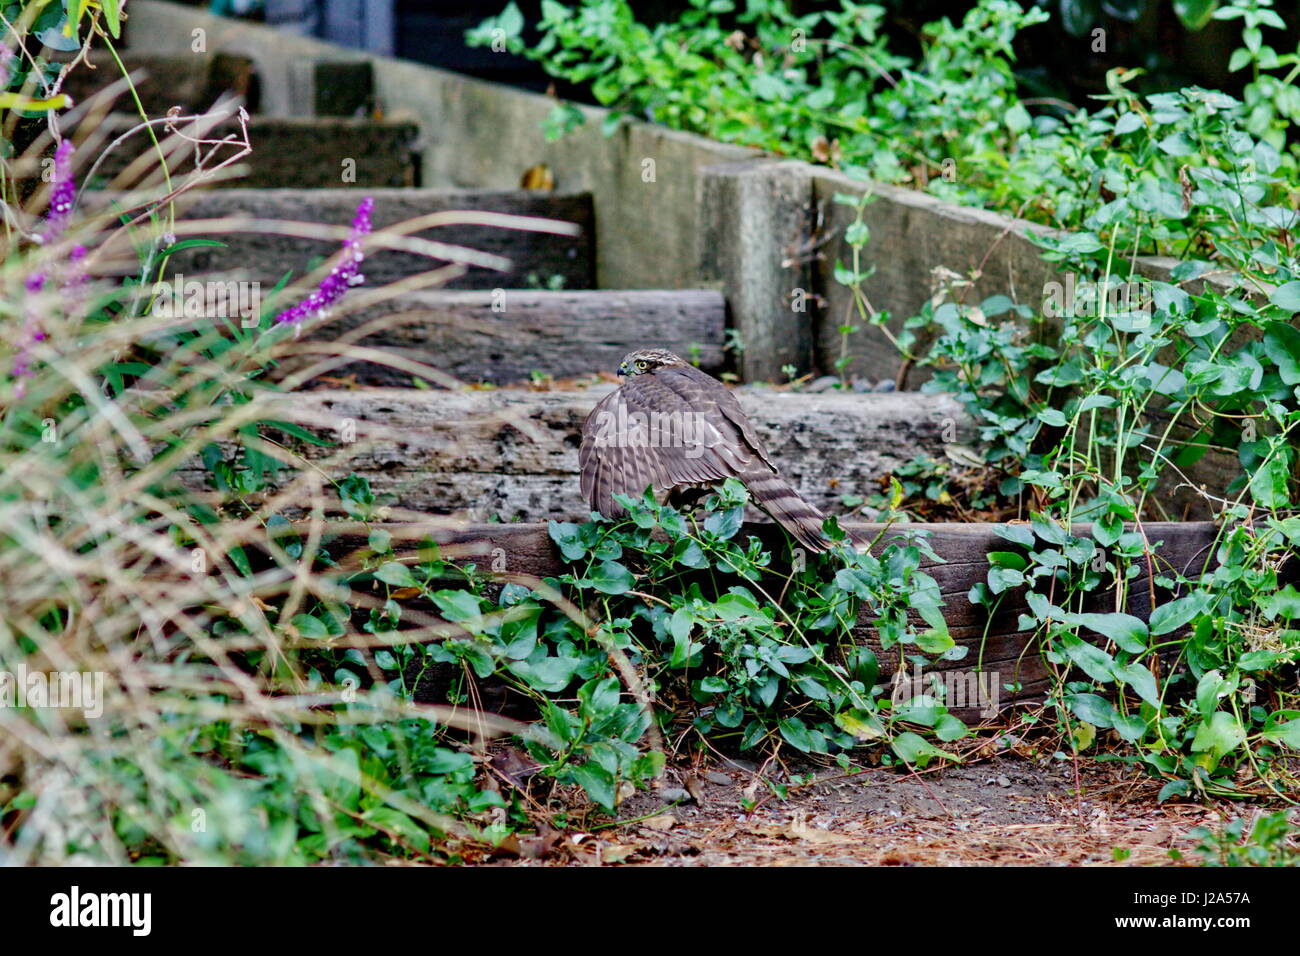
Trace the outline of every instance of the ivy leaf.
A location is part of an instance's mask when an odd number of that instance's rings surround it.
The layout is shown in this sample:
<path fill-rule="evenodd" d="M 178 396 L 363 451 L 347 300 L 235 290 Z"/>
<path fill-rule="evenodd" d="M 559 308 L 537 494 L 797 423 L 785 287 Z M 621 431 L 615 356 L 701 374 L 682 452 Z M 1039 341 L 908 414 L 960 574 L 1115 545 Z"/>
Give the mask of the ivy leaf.
<path fill-rule="evenodd" d="M 1184 779 L 1170 780 L 1160 791 L 1157 799 L 1160 804 L 1171 798 L 1177 796 L 1185 796 L 1189 791 L 1191 786 L 1189 781 Z"/>
<path fill-rule="evenodd" d="M 1150 631 L 1152 635 L 1160 635 L 1172 632 L 1184 626 L 1204 610 L 1208 602 L 1206 596 L 1200 593 L 1183 597 L 1157 607 L 1150 616 Z"/>
<path fill-rule="evenodd" d="M 734 507 L 721 512 L 715 512 L 706 518 L 703 526 L 705 530 L 723 539 L 731 539 L 740 529 L 743 523 L 744 507 Z"/>
<path fill-rule="evenodd" d="M 615 779 L 610 772 L 597 764 L 590 762 L 571 768 L 570 775 L 574 782 L 581 786 L 591 799 L 608 812 L 614 812 L 616 805 L 616 797 L 617 789 Z"/>
<path fill-rule="evenodd" d="M 1173 0 L 1173 7 L 1176 14 L 1186 28 L 1192 31 L 1197 31 L 1203 28 L 1210 20 L 1220 0 Z"/>
<path fill-rule="evenodd" d="M 1071 712 L 1081 719 L 1099 728 L 1109 728 L 1113 726 L 1116 714 L 1114 709 L 1110 702 L 1097 695 L 1085 693 L 1066 695 L 1065 701 Z"/>
<path fill-rule="evenodd" d="M 1155 678 L 1148 668 L 1137 662 L 1131 662 L 1123 667 L 1115 667 L 1114 674 L 1117 679 L 1132 688 L 1140 698 L 1154 707 L 1158 707 L 1160 703 L 1160 697 Z M 1119 729 L 1118 718 L 1115 726 Z"/>
<path fill-rule="evenodd" d="M 400 838 L 399 842 L 404 842 L 411 845 L 418 851 L 426 854 L 430 851 L 431 843 L 430 834 L 408 815 L 389 807 L 375 807 L 363 812 L 362 818 L 375 827 L 388 833 L 391 838 Z"/>
<path fill-rule="evenodd" d="M 1293 749 L 1300 750 L 1300 720 L 1292 720 L 1262 732 L 1262 736 L 1266 739 L 1284 744 Z"/>
<path fill-rule="evenodd" d="M 444 617 L 451 621 L 466 621 L 480 617 L 482 613 L 480 599 L 473 593 L 465 590 L 446 589 L 431 593 L 431 598 Z"/>
<path fill-rule="evenodd" d="M 391 561 L 383 564 L 374 574 L 375 578 L 394 587 L 418 587 L 417 582 L 406 565 L 395 561 Z"/>
<path fill-rule="evenodd" d="M 1029 113 L 1021 103 L 1017 102 L 1004 113 L 1004 121 L 1012 134 L 1017 136 L 1026 131 L 1032 126 L 1032 120 Z"/>
<path fill-rule="evenodd" d="M 1300 280 L 1294 280 L 1277 287 L 1269 296 L 1270 303 L 1288 313 L 1292 314 L 1300 312 Z"/>
<path fill-rule="evenodd" d="M 914 732 L 905 732 L 891 741 L 891 748 L 896 755 L 907 764 L 923 768 L 934 758 L 943 759 L 960 762 L 958 757 L 938 748 Z"/>
<path fill-rule="evenodd" d="M 1300 330 L 1286 322 L 1278 322 L 1270 325 L 1263 338 L 1264 353 L 1277 365 L 1282 381 L 1288 385 L 1300 384 Z M 1300 286 L 1300 280 L 1287 285 Z"/>
<path fill-rule="evenodd" d="M 930 655 L 941 656 L 955 646 L 955 642 L 946 628 L 941 629 L 931 628 L 917 635 L 916 644 L 921 650 Z"/>
<path fill-rule="evenodd" d="M 830 699 L 830 695 L 826 688 L 818 681 L 814 678 L 810 677 L 801 677 L 796 680 L 795 684 L 804 695 L 813 700 L 824 701 Z"/>
<path fill-rule="evenodd" d="M 1113 133 L 1117 136 L 1132 132 L 1140 128 L 1144 125 L 1140 114 L 1135 111 L 1129 111 L 1120 116 L 1115 125 Z"/>
<path fill-rule="evenodd" d="M 518 676 L 536 690 L 549 694 L 556 694 L 565 691 L 577 670 L 582 667 L 582 660 L 575 657 L 544 657 L 539 660 L 527 660 L 508 662 L 507 666 L 510 671 Z"/>
<path fill-rule="evenodd" d="M 1022 524 L 1007 524 L 995 526 L 994 531 L 998 536 L 1028 548 L 1034 546 L 1034 536 L 1030 528 Z"/>
<path fill-rule="evenodd" d="M 1300 594 L 1292 583 L 1270 595 L 1256 596 L 1256 603 L 1263 609 L 1270 620 L 1274 619 L 1280 615 L 1287 620 L 1300 618 Z"/>
<path fill-rule="evenodd" d="M 570 522 L 563 522 L 549 521 L 548 530 L 549 535 L 559 548 L 564 559 L 570 562 L 580 560 L 587 552 L 587 547 L 580 539 L 578 525 Z"/>
<path fill-rule="evenodd" d="M 1209 753 L 1216 762 L 1244 742 L 1246 735 L 1239 722 L 1233 714 L 1223 711 L 1215 711 L 1208 721 L 1203 721 L 1197 731 L 1191 746 L 1192 752 Z"/>
<path fill-rule="evenodd" d="M 952 714 L 943 714 L 937 720 L 934 727 L 935 733 L 939 740 L 946 742 L 952 742 L 968 735 L 970 731 L 963 722 Z"/>
<path fill-rule="evenodd" d="M 884 729 L 877 717 L 869 711 L 858 709 L 852 709 L 834 715 L 834 722 L 840 729 L 850 734 L 860 741 L 867 742 L 878 738 L 884 735 Z"/>
<path fill-rule="evenodd" d="M 1068 615 L 1066 619 L 1069 624 L 1082 626 L 1101 634 L 1115 643 L 1120 648 L 1131 653 L 1138 653 L 1146 649 L 1148 636 L 1148 626 L 1138 618 L 1124 613 L 1086 613 Z"/>
<path fill-rule="evenodd" d="M 1236 684 L 1225 679 L 1219 670 L 1215 669 L 1204 673 L 1198 683 L 1196 695 L 1198 709 L 1203 717 L 1208 718 L 1216 709 L 1218 700 L 1226 695 Z"/>
<path fill-rule="evenodd" d="M 812 752 L 815 746 L 815 742 L 812 734 L 801 719 L 793 716 L 780 721 L 778 727 L 783 738 L 797 749 L 805 753 Z"/>
<path fill-rule="evenodd" d="M 1256 468 L 1250 479 L 1249 488 L 1254 499 L 1261 507 L 1276 509 L 1288 508 L 1290 504 L 1288 492 L 1289 470 L 1287 458 L 1280 451 L 1269 456 L 1262 466 Z"/>
<path fill-rule="evenodd" d="M 624 594 L 634 586 L 635 582 L 633 574 L 621 563 L 614 561 L 604 561 L 596 570 L 592 577 L 588 579 L 588 583 L 597 590 L 605 594 L 616 595 Z"/>
<path fill-rule="evenodd" d="M 989 568 L 987 576 L 988 585 L 993 594 L 999 594 L 1024 584 L 1024 577 L 1021 571 L 994 565 Z"/>
<path fill-rule="evenodd" d="M 1140 739 L 1146 731 L 1146 722 L 1140 715 L 1122 715 L 1116 714 L 1114 721 L 1114 728 L 1125 741 L 1132 743 Z"/>
<path fill-rule="evenodd" d="M 1107 683 L 1114 681 L 1116 663 L 1109 653 L 1071 634 L 1061 636 L 1061 647 L 1067 657 L 1094 680 Z"/>
<path fill-rule="evenodd" d="M 326 626 L 319 618 L 306 614 L 297 614 L 293 618 L 291 623 L 301 636 L 311 639 L 323 639 L 329 637 L 329 632 Z"/>
<path fill-rule="evenodd" d="M 1034 514 L 1031 519 L 1031 525 L 1034 532 L 1038 537 L 1050 544 L 1063 547 L 1067 542 L 1066 531 L 1055 521 L 1040 514 Z"/>

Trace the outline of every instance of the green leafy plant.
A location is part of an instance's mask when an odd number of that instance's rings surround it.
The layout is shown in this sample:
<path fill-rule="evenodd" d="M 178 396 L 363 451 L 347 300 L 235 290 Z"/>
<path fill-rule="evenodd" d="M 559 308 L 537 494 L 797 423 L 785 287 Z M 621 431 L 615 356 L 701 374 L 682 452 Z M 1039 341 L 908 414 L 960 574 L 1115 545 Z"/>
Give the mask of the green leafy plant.
<path fill-rule="evenodd" d="M 1218 831 L 1205 827 L 1197 827 L 1190 835 L 1199 841 L 1196 850 L 1203 866 L 1295 866 L 1300 859 L 1299 827 L 1291 823 L 1286 812 L 1259 815 L 1249 830 L 1245 819 L 1235 819 Z"/>
<path fill-rule="evenodd" d="M 472 703 L 489 683 L 502 685 L 536 714 L 536 733 L 521 738 L 541 778 L 579 787 L 599 806 L 612 812 L 627 785 L 646 786 L 664 769 L 666 740 L 728 750 L 846 755 L 863 744 L 889 743 L 893 758 L 910 765 L 957 757 L 935 745 L 965 737 L 967 727 L 948 713 L 941 696 L 920 691 L 894 700 L 877 685 L 880 666 L 875 654 L 855 641 L 860 607 L 867 606 L 882 648 L 903 668 L 961 654 L 946 630 L 937 585 L 919 566 L 923 555 L 933 556 L 921 536 L 899 533 L 875 557 L 843 547 L 830 556 L 795 556 L 795 566 L 781 571 L 759 539 L 739 537 L 747 492 L 734 480 L 706 500 L 704 513 L 686 516 L 651 499 L 624 499 L 630 514 L 621 521 L 551 522 L 550 535 L 570 569 L 557 579 L 500 585 L 493 598 L 488 576 L 432 558 L 412 564 L 378 553 L 373 574 L 390 592 L 381 609 L 372 610 L 367 630 L 403 638 L 403 607 L 412 600 L 430 601 L 459 632 L 436 643 L 382 651 L 375 658 L 395 693 L 416 696 L 432 665 L 453 674 L 444 693 L 451 704 Z M 459 589 L 439 585 L 454 576 L 465 576 Z M 371 535 L 377 552 L 390 544 Z"/>

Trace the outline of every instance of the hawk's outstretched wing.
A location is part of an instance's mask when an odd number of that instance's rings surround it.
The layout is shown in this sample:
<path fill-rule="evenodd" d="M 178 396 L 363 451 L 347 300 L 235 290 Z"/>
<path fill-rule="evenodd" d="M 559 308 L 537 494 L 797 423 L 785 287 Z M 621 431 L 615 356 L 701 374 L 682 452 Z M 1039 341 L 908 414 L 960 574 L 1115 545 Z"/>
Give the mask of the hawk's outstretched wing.
<path fill-rule="evenodd" d="M 754 499 L 806 547 L 822 551 L 829 545 L 820 528 L 825 517 L 778 475 L 731 390 L 694 367 L 677 365 L 633 376 L 599 402 L 584 423 L 579 458 L 582 494 L 592 510 L 612 518 L 625 512 L 613 499 L 614 493 L 637 497 L 650 485 L 662 496 L 679 487 L 713 486 L 732 476 L 745 482 Z"/>

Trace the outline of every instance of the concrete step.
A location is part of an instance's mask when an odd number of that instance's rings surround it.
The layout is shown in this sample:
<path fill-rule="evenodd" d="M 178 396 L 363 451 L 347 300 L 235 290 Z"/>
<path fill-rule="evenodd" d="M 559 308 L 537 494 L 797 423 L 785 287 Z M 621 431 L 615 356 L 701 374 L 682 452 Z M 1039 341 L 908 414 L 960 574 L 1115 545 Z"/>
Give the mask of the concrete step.
<path fill-rule="evenodd" d="M 511 266 L 505 273 L 476 268 L 449 284 L 453 288 L 527 288 L 530 284 L 548 287 L 557 280 L 564 289 L 589 289 L 594 283 L 593 209 L 590 193 L 550 194 L 516 190 L 502 191 L 439 189 L 231 189 L 195 194 L 185 200 L 184 215 L 191 220 L 243 216 L 342 225 L 349 224 L 363 195 L 374 197 L 373 225 L 377 229 L 436 212 L 482 211 L 551 219 L 578 224 L 582 231 L 576 237 L 476 225 L 447 225 L 421 232 L 419 236 L 509 258 Z M 187 275 L 211 272 L 240 273 L 274 283 L 290 270 L 297 276 L 339 250 L 338 242 L 264 234 L 243 234 L 222 237 L 228 245 L 187 250 L 173 259 L 174 269 Z M 367 255 L 363 270 L 370 287 L 436 268 L 440 263 L 415 253 L 376 250 Z"/>
<path fill-rule="evenodd" d="M 213 185 L 227 189 L 307 189 L 413 187 L 418 185 L 419 159 L 416 146 L 419 130 L 414 122 L 344 118 L 296 118 L 252 115 L 248 122 L 248 137 L 254 151 L 241 162 L 249 170 L 243 178 L 214 181 Z M 139 131 L 109 153 L 86 188 L 135 188 L 140 174 L 149 177 L 148 182 L 162 182 L 161 170 L 156 159 L 125 183 L 113 181 L 151 147 L 147 133 Z M 142 123 L 138 117 L 123 113 L 108 115 L 95 133 L 97 141 L 108 143 Z M 167 162 L 173 178 L 191 171 L 194 164 L 194 146 L 177 140 Z M 238 124 L 232 117 L 216 125 L 206 138 L 242 135 Z M 166 133 L 160 126 L 157 133 L 161 141 Z"/>
<path fill-rule="evenodd" d="M 525 382 L 536 371 L 561 379 L 603 370 L 612 372 L 627 352 L 652 345 L 673 350 L 716 376 L 724 362 L 725 303 L 720 292 L 708 290 L 627 291 L 548 291 L 520 290 L 448 291 L 439 289 L 404 293 L 391 300 L 340 316 L 303 334 L 303 340 L 333 341 L 344 338 L 440 369 L 463 382 L 505 384 Z M 330 373 L 334 377 L 352 376 L 358 384 L 374 386 L 406 386 L 412 383 L 412 373 L 376 363 L 356 362 Z M 315 357 L 282 363 L 276 377 L 293 372 Z M 363 337 L 349 335 L 367 325 L 379 330 Z"/>
<path fill-rule="evenodd" d="M 391 495 L 397 506 L 422 513 L 459 513 L 477 521 L 498 517 L 504 521 L 581 518 L 589 512 L 580 495 L 577 466 L 581 424 L 596 402 L 615 385 L 606 383 L 586 389 L 548 392 L 519 389 L 436 391 L 396 389 L 288 393 L 271 417 L 300 424 L 336 441 L 353 437 L 364 445 L 349 460 L 347 468 L 367 475 L 377 494 Z M 782 474 L 811 502 L 831 512 L 844 512 L 840 496 L 879 493 L 881 477 L 917 455 L 943 456 L 944 438 L 969 438 L 958 403 L 949 396 L 914 393 L 805 394 L 748 386 L 737 389 L 737 397 Z M 327 460 L 336 450 L 289 441 L 310 460 Z M 206 479 L 196 468 L 186 482 L 201 487 Z"/>

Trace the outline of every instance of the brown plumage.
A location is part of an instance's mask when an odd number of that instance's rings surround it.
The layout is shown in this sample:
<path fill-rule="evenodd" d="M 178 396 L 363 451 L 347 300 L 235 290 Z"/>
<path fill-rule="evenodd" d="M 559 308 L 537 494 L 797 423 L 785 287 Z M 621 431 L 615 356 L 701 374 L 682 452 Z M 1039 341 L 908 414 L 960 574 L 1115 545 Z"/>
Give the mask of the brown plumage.
<path fill-rule="evenodd" d="M 612 499 L 616 493 L 636 498 L 652 485 L 660 501 L 677 492 L 715 486 L 734 476 L 747 486 L 753 499 L 804 546 L 817 552 L 831 547 L 821 528 L 825 516 L 779 475 L 731 391 L 720 382 L 664 349 L 643 349 L 626 355 L 618 371 L 626 381 L 598 403 L 584 423 L 579 457 L 582 493 L 590 508 L 610 518 L 620 517 L 625 510 Z"/>

